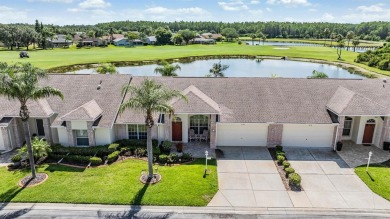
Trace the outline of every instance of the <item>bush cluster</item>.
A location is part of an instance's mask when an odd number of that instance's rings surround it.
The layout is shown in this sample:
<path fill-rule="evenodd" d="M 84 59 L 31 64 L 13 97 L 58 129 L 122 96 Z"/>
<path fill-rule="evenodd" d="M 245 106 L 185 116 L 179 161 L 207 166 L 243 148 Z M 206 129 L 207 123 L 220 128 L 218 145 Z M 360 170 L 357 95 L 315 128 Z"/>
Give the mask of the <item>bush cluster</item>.
<path fill-rule="evenodd" d="M 301 176 L 297 173 L 292 173 L 288 175 L 290 185 L 296 186 L 300 186 L 301 182 Z"/>
<path fill-rule="evenodd" d="M 283 161 L 282 166 L 283 164 L 284 169 L 289 168 L 291 164 L 289 164 L 291 163 L 287 161 Z"/>
<path fill-rule="evenodd" d="M 64 155 L 68 154 L 68 153 L 72 155 L 91 156 L 95 156 L 95 154 L 100 157 L 107 156 L 110 152 L 108 148 L 108 146 L 101 146 L 81 147 L 66 147 L 59 145 L 54 145 L 56 146 L 52 146 L 52 151 L 51 153 L 55 154 Z"/>
<path fill-rule="evenodd" d="M 65 161 L 78 164 L 88 164 L 90 161 L 90 156 L 76 155 L 69 155 L 64 157 L 64 161 Z"/>
<path fill-rule="evenodd" d="M 286 168 L 284 169 L 286 173 L 286 176 L 289 177 L 289 174 L 294 173 L 295 173 L 295 169 L 291 167 Z"/>
<path fill-rule="evenodd" d="M 97 166 L 102 164 L 103 162 L 101 158 L 99 157 L 91 157 L 90 160 L 91 166 Z"/>
<path fill-rule="evenodd" d="M 192 155 L 189 153 L 184 153 L 180 156 L 179 156 L 175 153 L 173 153 L 168 155 L 164 154 L 159 155 L 158 158 L 159 163 L 165 164 L 166 163 L 170 164 L 179 162 L 185 162 L 189 161 L 193 159 Z"/>
<path fill-rule="evenodd" d="M 111 144 L 108 146 L 108 149 L 110 152 L 111 153 L 119 149 L 119 144 L 115 143 Z"/>
<path fill-rule="evenodd" d="M 108 163 L 112 163 L 115 162 L 118 158 L 120 153 L 119 151 L 116 151 L 112 152 L 112 153 L 108 155 L 107 160 Z"/>

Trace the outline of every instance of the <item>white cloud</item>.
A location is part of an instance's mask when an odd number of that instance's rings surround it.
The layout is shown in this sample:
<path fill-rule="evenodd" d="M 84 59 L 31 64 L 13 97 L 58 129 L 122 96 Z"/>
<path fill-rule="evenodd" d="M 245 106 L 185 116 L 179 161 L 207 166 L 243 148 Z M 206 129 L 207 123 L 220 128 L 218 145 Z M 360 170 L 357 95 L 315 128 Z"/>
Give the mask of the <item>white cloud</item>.
<path fill-rule="evenodd" d="M 382 12 L 384 11 L 383 4 L 374 4 L 376 5 L 367 6 L 363 6 L 365 5 L 357 7 L 356 10 L 364 13 L 377 12 Z"/>
<path fill-rule="evenodd" d="M 257 0 L 253 0 L 249 2 L 251 3 L 249 4 L 259 4 L 261 2 Z"/>
<path fill-rule="evenodd" d="M 335 18 L 332 14 L 328 13 L 324 13 L 320 19 L 319 21 L 324 21 L 329 22 L 334 20 Z"/>
<path fill-rule="evenodd" d="M 249 8 L 243 1 L 239 0 L 233 0 L 229 2 L 218 2 L 218 4 L 223 10 L 228 11 L 233 11 L 248 10 Z"/>
<path fill-rule="evenodd" d="M 308 6 L 312 4 L 307 0 L 267 0 L 267 4 L 282 4 L 288 6 Z"/>
<path fill-rule="evenodd" d="M 79 2 L 79 7 L 83 9 L 100 8 L 104 8 L 109 7 L 112 5 L 108 2 L 105 2 L 105 0 L 86 0 L 84 1 L 80 3 Z"/>
<path fill-rule="evenodd" d="M 37 2 L 52 3 L 71 3 L 75 1 L 73 0 L 26 0 L 29 2 Z"/>
<path fill-rule="evenodd" d="M 272 12 L 272 9 L 267 7 L 266 10 L 266 11 L 271 12 Z"/>
<path fill-rule="evenodd" d="M 31 22 L 30 18 L 28 16 L 26 11 L 22 10 L 18 10 L 10 7 L 4 6 L 0 6 L 0 17 L 1 23 L 5 23 L 3 24 L 10 23 L 26 23 Z"/>
<path fill-rule="evenodd" d="M 317 12 L 319 10 L 312 8 L 307 11 L 311 12 Z"/>

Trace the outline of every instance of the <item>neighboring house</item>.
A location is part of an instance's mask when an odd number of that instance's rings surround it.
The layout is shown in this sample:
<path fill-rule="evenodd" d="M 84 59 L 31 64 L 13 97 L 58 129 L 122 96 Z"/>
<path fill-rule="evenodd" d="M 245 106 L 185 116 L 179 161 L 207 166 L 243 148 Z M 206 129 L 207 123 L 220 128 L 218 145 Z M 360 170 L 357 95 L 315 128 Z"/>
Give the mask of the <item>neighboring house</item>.
<path fill-rule="evenodd" d="M 299 79 L 277 78 L 201 78 L 155 77 L 154 79 L 174 89 L 180 90 L 188 98 L 188 103 L 180 99 L 171 100 L 176 116 L 163 115 L 154 115 L 156 124 L 152 130 L 152 137 L 161 141 L 168 140 L 187 143 L 189 129 L 193 129 L 196 134 L 202 134 L 206 129 L 209 133 L 209 143 L 211 148 L 218 146 L 273 146 L 278 144 L 295 147 L 321 147 L 334 148 L 337 141 L 350 140 L 358 144 L 372 144 L 381 148 L 384 141 L 390 141 L 390 103 L 388 96 L 390 92 L 390 86 L 377 79 L 352 80 L 344 79 Z M 59 143 L 66 146 L 71 145 L 87 146 L 108 144 L 120 139 L 146 139 L 146 131 L 144 115 L 134 111 L 126 111 L 122 114 L 118 114 L 119 107 L 123 100 L 131 97 L 129 92 L 123 97 L 120 92 L 122 86 L 130 83 L 138 86 L 145 77 L 132 77 L 128 75 L 99 75 L 52 75 L 40 83 L 58 88 L 64 92 L 64 101 L 52 97 L 28 104 L 31 115 L 30 125 L 31 133 L 44 137 L 51 143 Z M 0 151 L 20 146 L 25 142 L 21 121 L 18 117 L 19 104 L 2 97 L 0 108 L 0 137 Z"/>
<path fill-rule="evenodd" d="M 115 46 L 128 46 L 132 44 L 125 38 L 120 38 L 118 39 L 114 39 L 113 42 Z"/>
<path fill-rule="evenodd" d="M 49 45 L 52 45 L 54 47 L 58 47 L 56 48 L 63 47 L 67 47 L 73 44 L 72 40 L 66 40 L 66 35 L 62 35 L 60 34 L 58 35 L 52 39 L 48 39 Z"/>
<path fill-rule="evenodd" d="M 152 45 L 156 44 L 157 40 L 155 36 L 150 36 L 146 38 L 146 42 L 148 45 Z"/>
<path fill-rule="evenodd" d="M 80 41 L 78 43 L 78 47 L 89 46 L 104 46 L 106 45 L 106 41 L 103 40 L 98 38 L 86 38 L 84 39 L 80 39 Z"/>
<path fill-rule="evenodd" d="M 206 39 L 212 39 L 217 40 L 221 38 L 222 38 L 224 37 L 220 34 L 204 33 L 202 33 L 201 36 L 202 37 Z"/>
<path fill-rule="evenodd" d="M 122 34 L 113 34 L 112 36 L 113 40 L 118 39 L 122 39 L 126 37 Z M 108 41 L 108 43 L 111 39 L 111 35 L 105 35 L 107 36 L 103 36 L 102 39 L 103 40 Z"/>
<path fill-rule="evenodd" d="M 196 38 L 193 38 L 195 39 L 189 41 L 190 43 L 195 44 L 214 44 L 217 42 L 213 39 L 207 39 L 200 37 Z"/>

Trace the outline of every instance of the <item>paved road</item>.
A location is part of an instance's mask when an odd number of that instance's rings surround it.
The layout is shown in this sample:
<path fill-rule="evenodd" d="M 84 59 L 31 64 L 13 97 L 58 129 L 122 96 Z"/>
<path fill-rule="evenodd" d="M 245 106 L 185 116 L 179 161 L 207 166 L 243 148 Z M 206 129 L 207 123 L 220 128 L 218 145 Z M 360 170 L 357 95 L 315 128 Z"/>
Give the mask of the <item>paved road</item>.
<path fill-rule="evenodd" d="M 286 208 L 225 208 L 221 207 L 217 208 L 211 207 L 170 207 L 164 206 L 160 207 L 156 206 L 129 206 L 105 205 L 61 204 L 34 204 L 13 203 L 9 204 L 0 205 L 0 219 L 17 218 L 38 218 L 42 219 L 49 218 L 105 218 L 109 219 L 136 218 L 146 218 L 150 219 L 169 218 L 173 219 L 180 218 L 197 218 L 201 219 L 228 218 L 243 218 L 248 219 L 273 218 L 330 218 L 334 219 L 343 218 L 349 218 L 353 219 L 360 218 L 390 218 L 390 209 L 386 210 L 360 210 L 330 209 L 308 209 Z"/>

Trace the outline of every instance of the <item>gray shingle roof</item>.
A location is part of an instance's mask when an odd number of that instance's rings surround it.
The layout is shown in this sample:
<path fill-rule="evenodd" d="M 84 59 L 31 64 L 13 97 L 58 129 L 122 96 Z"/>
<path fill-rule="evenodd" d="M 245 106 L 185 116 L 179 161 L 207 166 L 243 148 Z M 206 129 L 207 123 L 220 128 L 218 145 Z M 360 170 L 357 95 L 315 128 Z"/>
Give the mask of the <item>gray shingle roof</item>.
<path fill-rule="evenodd" d="M 92 100 L 88 102 L 64 115 L 59 118 L 63 121 L 71 121 L 75 120 L 90 121 L 95 121 L 98 117 L 102 115 L 103 111 L 100 107 L 96 102 L 95 100 Z"/>

